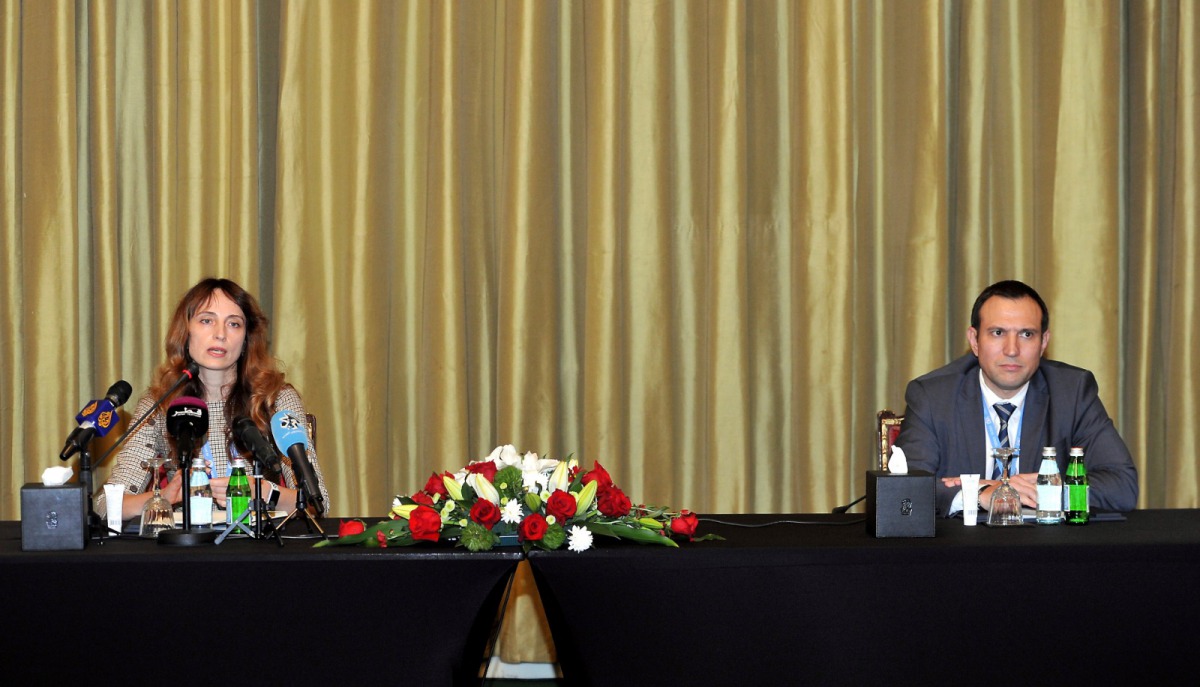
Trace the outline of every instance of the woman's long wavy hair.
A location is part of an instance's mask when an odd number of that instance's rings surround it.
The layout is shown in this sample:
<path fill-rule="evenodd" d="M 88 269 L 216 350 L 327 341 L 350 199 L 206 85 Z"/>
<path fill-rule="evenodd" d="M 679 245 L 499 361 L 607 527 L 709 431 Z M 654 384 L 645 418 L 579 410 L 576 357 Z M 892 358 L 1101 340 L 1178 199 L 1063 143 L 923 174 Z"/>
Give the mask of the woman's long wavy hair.
<path fill-rule="evenodd" d="M 230 428 L 236 418 L 248 415 L 263 432 L 269 433 L 272 405 L 285 384 L 284 374 L 276 368 L 276 360 L 268 351 L 268 320 L 251 294 L 231 280 L 209 277 L 199 282 L 184 295 L 172 316 L 165 342 L 166 361 L 157 370 L 150 391 L 154 397 L 160 396 L 176 382 L 192 361 L 188 349 L 190 319 L 211 300 L 215 292 L 219 290 L 240 307 L 245 317 L 245 336 L 243 350 L 236 363 L 236 379 L 226 398 L 225 413 Z M 198 376 L 184 385 L 163 402 L 164 410 L 174 398 L 183 395 L 205 398 L 203 385 Z"/>

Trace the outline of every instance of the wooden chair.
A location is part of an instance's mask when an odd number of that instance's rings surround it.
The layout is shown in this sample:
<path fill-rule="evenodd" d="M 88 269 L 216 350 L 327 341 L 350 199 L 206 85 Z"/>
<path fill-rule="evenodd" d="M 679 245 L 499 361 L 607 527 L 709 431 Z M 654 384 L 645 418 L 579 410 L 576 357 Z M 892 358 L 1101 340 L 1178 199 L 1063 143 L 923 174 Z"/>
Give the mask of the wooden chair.
<path fill-rule="evenodd" d="M 877 470 L 888 472 L 888 463 L 892 446 L 899 433 L 904 419 L 904 415 L 898 415 L 887 409 L 878 411 L 876 427 L 877 439 L 876 445 L 878 450 L 877 459 Z"/>

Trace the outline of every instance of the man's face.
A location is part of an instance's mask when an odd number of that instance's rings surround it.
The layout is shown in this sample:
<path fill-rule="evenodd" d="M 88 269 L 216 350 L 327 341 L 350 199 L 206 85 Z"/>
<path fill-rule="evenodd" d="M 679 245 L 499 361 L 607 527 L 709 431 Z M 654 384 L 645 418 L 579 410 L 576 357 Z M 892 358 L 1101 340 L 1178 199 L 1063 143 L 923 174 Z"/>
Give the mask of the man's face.
<path fill-rule="evenodd" d="M 1041 309 L 1032 298 L 1009 299 L 994 295 L 981 306 L 979 316 L 980 328 L 969 327 L 967 334 L 971 348 L 979 360 L 985 383 L 1002 398 L 1011 398 L 1034 374 L 1049 340 L 1049 332 L 1041 330 Z"/>

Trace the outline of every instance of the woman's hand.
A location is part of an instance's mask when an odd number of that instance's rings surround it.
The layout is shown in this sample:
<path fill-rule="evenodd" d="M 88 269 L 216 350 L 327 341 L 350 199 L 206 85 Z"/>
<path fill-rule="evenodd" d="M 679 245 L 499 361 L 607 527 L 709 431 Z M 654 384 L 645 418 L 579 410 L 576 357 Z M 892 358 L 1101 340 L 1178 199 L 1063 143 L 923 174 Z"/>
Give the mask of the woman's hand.
<path fill-rule="evenodd" d="M 185 471 L 181 470 L 177 470 L 166 486 L 162 488 L 161 492 L 163 497 L 169 501 L 173 506 L 182 503 L 183 495 L 183 476 Z"/>
<path fill-rule="evenodd" d="M 226 508 L 228 484 L 230 478 L 226 477 L 214 478 L 210 480 L 210 485 L 214 500 L 222 509 Z"/>

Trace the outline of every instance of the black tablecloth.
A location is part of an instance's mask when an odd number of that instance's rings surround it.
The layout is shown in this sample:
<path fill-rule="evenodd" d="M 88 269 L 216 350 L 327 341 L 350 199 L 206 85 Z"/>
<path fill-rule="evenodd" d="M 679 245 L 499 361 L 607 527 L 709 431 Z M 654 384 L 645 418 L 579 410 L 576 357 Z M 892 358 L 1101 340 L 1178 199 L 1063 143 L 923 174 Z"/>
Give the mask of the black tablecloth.
<path fill-rule="evenodd" d="M 781 524 L 755 530 L 703 521 L 701 531 L 724 535 L 727 541 L 686 544 L 679 550 L 648 546 L 606 544 L 586 553 L 534 551 L 530 557 L 565 677 L 574 683 L 605 685 L 855 684 L 894 681 L 900 684 L 1067 684 L 1124 679 L 1191 682 L 1200 610 L 1200 510 L 1164 510 L 1131 512 L 1126 522 L 1095 522 L 1085 527 L 967 528 L 958 520 L 939 520 L 935 539 L 873 539 L 854 516 L 710 516 L 747 526 L 782 519 L 817 520 L 819 525 Z"/>
<path fill-rule="evenodd" d="M 369 684 L 460 684 L 475 676 L 506 584 L 523 554 L 516 547 L 475 555 L 443 543 L 384 549 L 345 547 L 312 549 L 312 541 L 286 540 L 282 548 L 272 541 L 228 540 L 219 546 L 175 549 L 137 538 L 114 540 L 79 551 L 25 552 L 20 547 L 20 522 L 0 522 L 0 598 L 4 677 L 39 678 L 43 682 L 88 680 L 85 684 L 199 684 L 347 684 L 361 680 Z M 323 523 L 327 531 L 336 531 L 336 521 Z"/>

